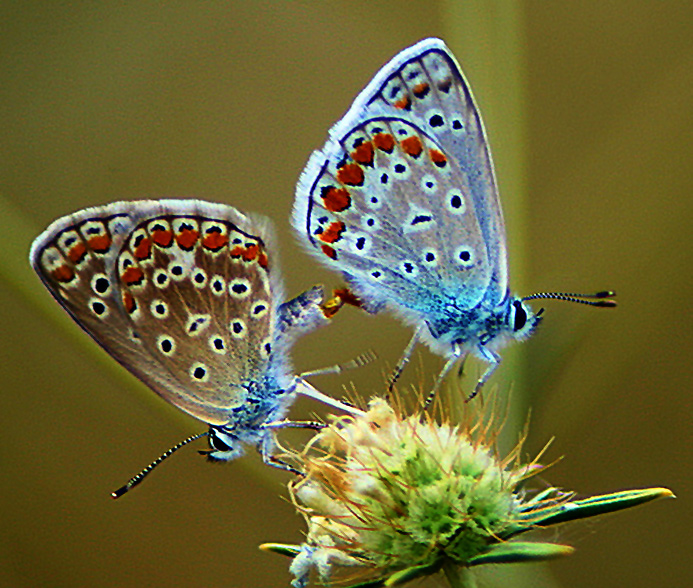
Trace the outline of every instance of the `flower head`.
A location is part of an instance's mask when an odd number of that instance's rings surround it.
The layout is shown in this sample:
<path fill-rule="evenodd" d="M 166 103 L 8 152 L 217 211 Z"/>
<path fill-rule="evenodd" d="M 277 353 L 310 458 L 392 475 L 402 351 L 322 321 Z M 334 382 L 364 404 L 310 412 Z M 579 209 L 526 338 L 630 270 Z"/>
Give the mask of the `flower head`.
<path fill-rule="evenodd" d="M 307 476 L 291 486 L 291 492 L 296 504 L 306 516 L 309 530 L 304 548 L 295 560 L 291 570 L 304 579 L 307 567 L 314 566 L 324 582 L 347 567 L 357 568 L 371 577 L 379 577 L 413 566 L 433 566 L 447 560 L 463 566 L 495 543 L 520 521 L 524 510 L 519 485 L 542 468 L 534 463 L 523 466 L 516 463 L 517 450 L 510 459 L 500 460 L 485 438 L 486 428 L 435 422 L 424 413 L 405 417 L 382 399 L 374 399 L 364 416 L 342 417 L 316 435 L 301 456 Z"/>
<path fill-rule="evenodd" d="M 534 528 L 596 513 L 621 508 L 663 495 L 669 491 L 635 491 L 590 500 L 570 502 L 574 494 L 551 488 L 532 494 L 523 490 L 524 482 L 545 468 L 534 460 L 524 465 L 520 461 L 521 442 L 504 458 L 499 458 L 494 447 L 498 429 L 493 416 L 452 425 L 446 418 L 440 423 L 424 412 L 406 416 L 383 399 L 373 399 L 364 415 L 340 417 L 316 434 L 297 458 L 306 475 L 290 484 L 291 498 L 308 523 L 306 541 L 300 546 L 268 544 L 264 548 L 294 556 L 291 566 L 295 588 L 306 587 L 313 569 L 322 583 L 369 587 L 398 585 L 416 577 L 444 570 L 450 579 L 450 571 L 484 563 L 537 561 L 572 553 L 572 547 L 547 543 L 520 543 L 508 539 Z"/>

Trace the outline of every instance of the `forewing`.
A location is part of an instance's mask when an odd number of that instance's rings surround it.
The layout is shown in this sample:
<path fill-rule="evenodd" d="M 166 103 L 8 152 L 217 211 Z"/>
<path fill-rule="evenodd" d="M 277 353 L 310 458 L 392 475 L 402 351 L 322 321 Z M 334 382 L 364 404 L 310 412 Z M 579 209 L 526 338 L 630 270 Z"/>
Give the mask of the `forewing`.
<path fill-rule="evenodd" d="M 505 296 L 507 277 L 504 229 L 490 155 L 481 121 L 470 92 L 457 64 L 441 40 L 428 39 L 400 53 L 377 74 L 342 120 L 332 130 L 326 147 L 313 155 L 298 185 L 292 223 L 323 260 L 350 276 L 361 294 L 377 303 L 390 300 L 418 312 L 437 304 L 469 308 L 483 301 L 493 305 Z M 357 247 L 370 217 L 375 216 L 378 229 L 368 231 L 362 250 Z M 327 240 L 340 233 L 340 248 L 325 242 L 323 226 L 331 227 Z M 397 173 L 399 163 L 405 166 L 405 172 Z M 363 278 L 371 266 L 371 277 Z M 372 271 L 378 276 L 374 286 Z"/>
<path fill-rule="evenodd" d="M 32 264 L 52 295 L 107 352 L 169 402 L 209 424 L 225 424 L 230 410 L 244 402 L 245 389 L 240 385 L 267 368 L 270 350 L 264 345 L 271 340 L 275 314 L 273 284 L 269 277 L 269 262 L 263 239 L 252 232 L 261 232 L 249 218 L 230 207 L 190 200 L 121 202 L 85 210 L 54 222 L 34 243 L 31 253 Z"/>
<path fill-rule="evenodd" d="M 415 124 L 401 118 L 380 117 L 358 124 L 340 143 L 340 157 L 331 157 L 323 161 L 310 192 L 310 209 L 307 215 L 305 230 L 312 244 L 330 264 L 347 273 L 359 294 L 378 303 L 392 302 L 423 314 L 443 312 L 446 303 L 472 307 L 482 295 L 490 278 L 487 254 L 469 198 L 466 180 L 455 161 L 446 157 L 438 143 Z"/>

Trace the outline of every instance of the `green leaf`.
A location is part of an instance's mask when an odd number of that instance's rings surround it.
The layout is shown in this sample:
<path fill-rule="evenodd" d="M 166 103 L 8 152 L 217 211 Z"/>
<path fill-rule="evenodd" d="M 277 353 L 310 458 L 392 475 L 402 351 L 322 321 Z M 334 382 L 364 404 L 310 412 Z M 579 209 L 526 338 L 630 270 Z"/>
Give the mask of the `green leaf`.
<path fill-rule="evenodd" d="M 296 545 L 283 544 L 277 543 L 265 543 L 258 546 L 260 550 L 274 553 L 290 557 L 294 557 L 300 553 L 300 546 Z"/>
<path fill-rule="evenodd" d="M 441 562 L 435 562 L 437 563 L 418 566 L 412 566 L 399 571 L 389 576 L 388 576 L 348 586 L 350 588 L 379 588 L 401 586 L 415 579 L 437 573 L 442 565 Z"/>
<path fill-rule="evenodd" d="M 431 575 L 437 572 L 441 566 L 441 562 L 437 562 L 433 564 L 414 566 L 404 569 L 389 576 L 383 585 L 388 587 L 393 586 L 400 586 L 414 579 L 425 576 Z"/>
<path fill-rule="evenodd" d="M 572 547 L 558 544 L 548 543 L 524 542 L 509 542 L 491 545 L 485 553 L 474 557 L 469 560 L 468 565 L 470 566 L 495 563 L 509 563 L 540 562 L 572 554 L 574 550 Z"/>
<path fill-rule="evenodd" d="M 349 585 L 349 588 L 381 588 L 387 585 L 385 583 L 388 578 L 380 578 L 375 580 L 371 580 L 353 585 Z"/>
<path fill-rule="evenodd" d="M 532 524 L 538 526 L 547 526 L 609 513 L 639 505 L 660 498 L 672 498 L 676 496 L 668 489 L 664 488 L 651 488 L 647 489 L 629 490 L 572 501 L 547 509 L 543 516 L 536 518 L 537 512 L 533 513 Z"/>

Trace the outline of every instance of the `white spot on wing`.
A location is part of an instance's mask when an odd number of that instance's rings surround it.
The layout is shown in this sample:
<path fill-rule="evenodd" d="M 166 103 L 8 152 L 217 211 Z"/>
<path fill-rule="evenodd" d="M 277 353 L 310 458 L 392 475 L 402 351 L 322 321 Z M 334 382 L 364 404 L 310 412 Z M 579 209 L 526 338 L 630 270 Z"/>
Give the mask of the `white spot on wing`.
<path fill-rule="evenodd" d="M 244 278 L 235 278 L 229 282 L 228 290 L 230 295 L 234 298 L 241 300 L 246 298 L 251 295 L 252 291 L 251 283 L 248 279 Z"/>
<path fill-rule="evenodd" d="M 230 321 L 229 326 L 229 330 L 232 336 L 236 339 L 243 339 L 246 335 L 247 330 L 246 325 L 244 321 L 238 318 L 237 318 Z"/>
<path fill-rule="evenodd" d="M 209 368 L 204 364 L 200 362 L 194 362 L 191 366 L 189 372 L 190 376 L 193 381 L 200 382 L 207 382 L 209 379 Z"/>
<path fill-rule="evenodd" d="M 211 316 L 208 314 L 193 314 L 189 316 L 185 329 L 189 336 L 195 337 L 201 334 L 204 330 L 208 328 L 211 322 Z"/>
<path fill-rule="evenodd" d="M 215 353 L 221 355 L 225 355 L 227 352 L 227 347 L 224 338 L 217 334 L 210 336 L 208 341 L 210 349 Z"/>
<path fill-rule="evenodd" d="M 192 270 L 191 276 L 191 281 L 194 287 L 199 289 L 203 289 L 207 284 L 207 273 L 201 268 L 197 267 Z"/>
<path fill-rule="evenodd" d="M 459 266 L 466 269 L 471 267 L 475 265 L 476 261 L 476 257 L 473 250 L 469 245 L 463 245 L 458 247 L 453 254 L 453 262 Z"/>
<path fill-rule="evenodd" d="M 167 303 L 162 300 L 158 299 L 153 299 L 150 305 L 150 311 L 153 316 L 158 319 L 166 319 L 169 315 L 169 307 Z"/>
<path fill-rule="evenodd" d="M 176 347 L 175 340 L 171 336 L 167 335 L 160 335 L 156 341 L 156 345 L 160 352 L 167 356 L 171 356 L 175 353 Z"/>
<path fill-rule="evenodd" d="M 402 224 L 402 229 L 405 234 L 417 233 L 431 229 L 436 225 L 436 222 L 432 213 L 432 212 L 414 204 L 410 204 L 409 208 L 409 212 L 403 225 Z"/>

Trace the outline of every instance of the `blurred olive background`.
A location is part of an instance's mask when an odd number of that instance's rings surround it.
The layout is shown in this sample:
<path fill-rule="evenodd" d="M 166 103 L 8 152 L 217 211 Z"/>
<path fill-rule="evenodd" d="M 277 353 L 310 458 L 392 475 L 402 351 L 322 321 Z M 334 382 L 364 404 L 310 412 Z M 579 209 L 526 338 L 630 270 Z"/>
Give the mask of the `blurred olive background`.
<path fill-rule="evenodd" d="M 408 2 L 5 2 L 0 5 L 0 214 L 4 237 L 0 258 L 1 368 L 0 586 L 112 587 L 139 586 L 287 586 L 287 560 L 256 550 L 261 541 L 300 541 L 303 523 L 284 499 L 287 475 L 263 468 L 255 452 L 227 466 L 211 467 L 189 447 L 167 462 L 134 492 L 115 502 L 108 494 L 172 444 L 205 427 L 166 405 L 123 371 L 65 317 L 27 266 L 29 242 L 54 218 L 86 206 L 145 197 L 200 197 L 267 214 L 277 223 L 287 290 L 293 295 L 319 281 L 336 287 L 339 278 L 317 267 L 298 247 L 288 225 L 295 181 L 312 149 L 322 146 L 328 130 L 380 66 L 400 49 L 431 35 L 444 37 L 463 65 L 484 114 L 496 162 L 508 228 L 513 286 L 524 294 L 547 290 L 588 291 L 609 288 L 618 291 L 620 308 L 610 311 L 548 301 L 544 325 L 532 340 L 516 347 L 494 379 L 503 398 L 514 385 L 513 402 L 520 424 L 531 406 L 531 433 L 525 449 L 533 455 L 554 435 L 547 459 L 565 458 L 544 476 L 550 482 L 585 495 L 646 486 L 669 486 L 680 496 L 592 522 L 563 527 L 549 536 L 577 547 L 576 555 L 548 566 L 512 567 L 517 586 L 684 586 L 691 582 L 691 419 L 690 366 L 693 347 L 691 253 L 693 170 L 693 7 L 687 2 Z M 370 317 L 347 308 L 328 328 L 301 341 L 293 355 L 299 372 L 343 361 L 373 347 L 379 361 L 355 373 L 313 380 L 323 390 L 336 396 L 353 381 L 364 396 L 382 390 L 383 372 L 396 361 L 411 333 L 390 317 Z M 407 375 L 413 382 L 422 368 L 428 383 L 442 362 L 421 349 Z M 323 408 L 302 401 L 292 413 L 299 419 Z M 500 571 L 484 572 L 481 586 L 500 585 Z"/>

